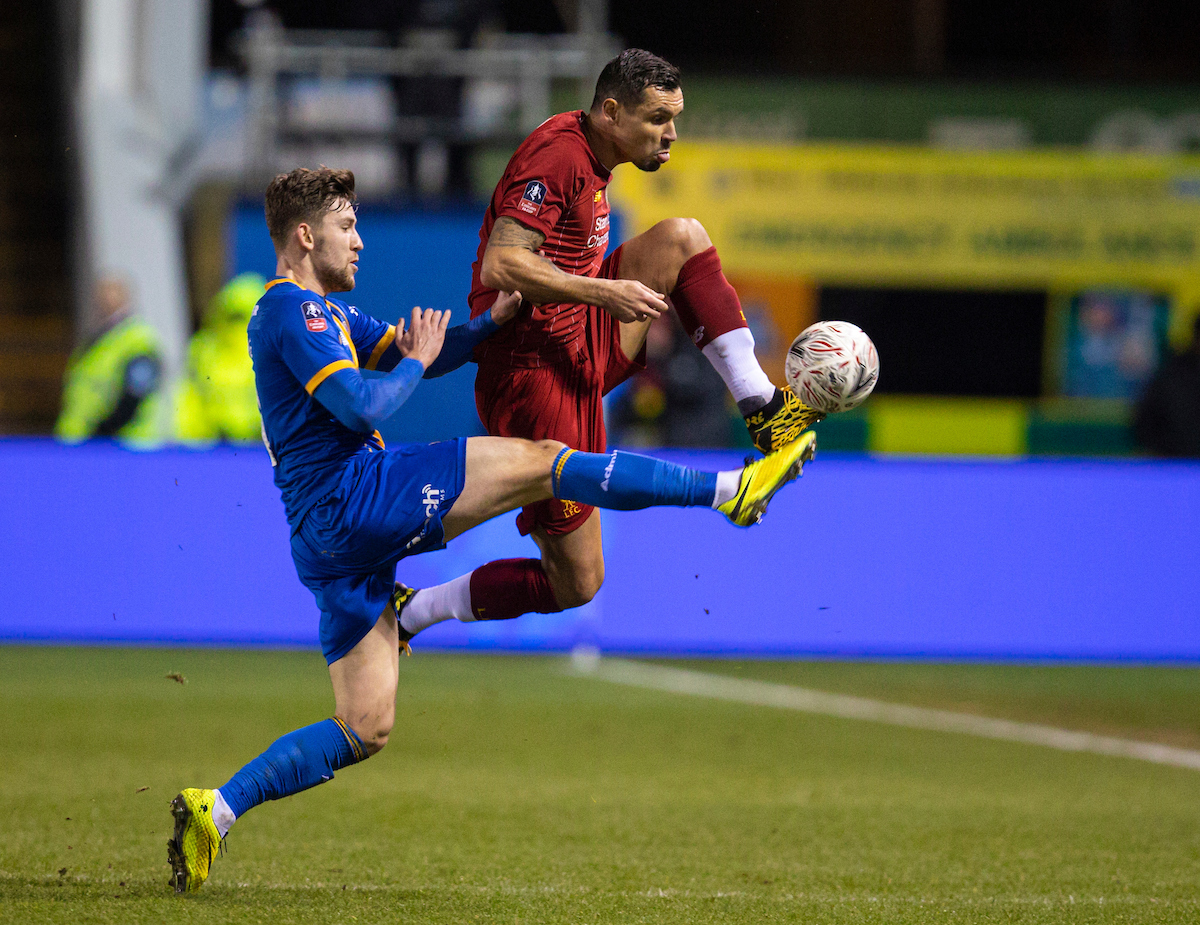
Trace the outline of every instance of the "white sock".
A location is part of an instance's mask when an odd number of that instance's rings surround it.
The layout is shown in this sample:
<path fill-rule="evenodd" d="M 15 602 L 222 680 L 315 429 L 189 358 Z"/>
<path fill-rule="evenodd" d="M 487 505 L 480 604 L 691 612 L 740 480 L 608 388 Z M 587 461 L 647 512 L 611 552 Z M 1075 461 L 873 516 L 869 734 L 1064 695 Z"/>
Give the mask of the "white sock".
<path fill-rule="evenodd" d="M 738 328 L 720 335 L 703 348 L 702 352 L 722 378 L 740 409 L 747 406 L 753 411 L 769 402 L 775 393 L 775 387 L 763 370 L 754 352 L 754 340 L 749 328 Z"/>
<path fill-rule="evenodd" d="M 224 838 L 236 820 L 236 817 L 223 796 L 220 790 L 216 790 L 214 803 L 211 812 L 212 818 L 221 838 Z"/>
<path fill-rule="evenodd" d="M 440 585 L 420 589 L 403 609 L 400 619 L 401 625 L 407 632 L 415 634 L 437 623 L 453 618 L 463 622 L 472 622 L 476 620 L 471 608 L 470 589 L 470 572 Z"/>
<path fill-rule="evenodd" d="M 718 471 L 715 496 L 711 506 L 715 510 L 721 505 L 731 500 L 736 496 L 740 481 L 742 470 Z"/>

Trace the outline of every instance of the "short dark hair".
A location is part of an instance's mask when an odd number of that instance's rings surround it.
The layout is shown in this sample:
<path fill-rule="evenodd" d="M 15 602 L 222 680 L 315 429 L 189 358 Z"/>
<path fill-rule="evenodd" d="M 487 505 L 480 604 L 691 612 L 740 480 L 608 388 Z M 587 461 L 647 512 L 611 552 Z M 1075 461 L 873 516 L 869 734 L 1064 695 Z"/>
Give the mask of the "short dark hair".
<path fill-rule="evenodd" d="M 343 201 L 348 202 L 352 207 L 357 204 L 353 171 L 322 166 L 318 169 L 297 168 L 288 173 L 278 175 L 269 183 L 265 196 L 265 214 L 269 234 L 276 247 L 282 249 L 293 230 L 301 223 L 313 224 Z"/>
<path fill-rule="evenodd" d="M 612 98 L 627 107 L 634 107 L 640 102 L 643 92 L 649 87 L 667 91 L 678 89 L 680 85 L 680 70 L 675 66 L 646 50 L 631 48 L 624 51 L 607 63 L 598 78 L 591 107 L 594 111 L 605 99 Z"/>

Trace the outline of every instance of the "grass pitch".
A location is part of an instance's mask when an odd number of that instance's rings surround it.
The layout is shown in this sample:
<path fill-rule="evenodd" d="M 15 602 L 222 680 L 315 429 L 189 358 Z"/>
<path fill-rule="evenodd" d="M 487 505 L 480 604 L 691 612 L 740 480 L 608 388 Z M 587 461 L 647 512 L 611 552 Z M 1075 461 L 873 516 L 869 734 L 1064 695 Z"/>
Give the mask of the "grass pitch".
<path fill-rule="evenodd" d="M 889 923 L 926 922 L 1195 922 L 1200 919 L 1200 773 L 1132 761 L 630 689 L 570 675 L 563 659 L 418 654 L 402 661 L 399 723 L 385 752 L 309 792 L 257 808 L 237 824 L 208 884 L 195 896 L 176 897 L 167 886 L 168 801 L 183 786 L 218 786 L 279 734 L 330 715 L 332 699 L 322 658 L 308 653 L 0 647 L 0 922 L 430 922 L 434 923 L 721 922 Z M 707 662 L 690 668 L 1197 747 L 1200 742 L 1200 670 L 1133 667 Z"/>

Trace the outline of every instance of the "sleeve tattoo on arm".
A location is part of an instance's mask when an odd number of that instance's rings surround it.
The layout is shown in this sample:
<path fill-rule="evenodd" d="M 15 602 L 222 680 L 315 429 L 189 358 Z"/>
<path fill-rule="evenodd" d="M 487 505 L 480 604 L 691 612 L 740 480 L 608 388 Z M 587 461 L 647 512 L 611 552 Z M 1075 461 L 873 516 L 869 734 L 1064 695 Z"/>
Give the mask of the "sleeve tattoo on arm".
<path fill-rule="evenodd" d="M 545 235 L 532 229 L 528 228 L 510 217 L 502 216 L 497 221 L 488 240 L 488 247 L 520 247 L 536 253 L 545 241 Z"/>

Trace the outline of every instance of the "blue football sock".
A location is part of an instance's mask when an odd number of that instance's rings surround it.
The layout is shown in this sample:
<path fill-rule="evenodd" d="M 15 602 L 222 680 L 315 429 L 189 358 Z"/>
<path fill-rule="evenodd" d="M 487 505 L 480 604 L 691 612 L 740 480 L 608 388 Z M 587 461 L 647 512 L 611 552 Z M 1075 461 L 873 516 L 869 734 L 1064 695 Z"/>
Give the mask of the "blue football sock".
<path fill-rule="evenodd" d="M 333 778 L 335 770 L 365 760 L 367 752 L 359 737 L 341 720 L 333 718 L 298 729 L 279 738 L 262 754 L 247 764 L 219 789 L 235 816 L 239 817 L 247 810 L 262 803 L 302 791 Z"/>
<path fill-rule="evenodd" d="M 703 472 L 650 457 L 619 451 L 602 454 L 583 452 L 565 448 L 556 456 L 552 470 L 553 493 L 556 498 L 570 500 L 606 509 L 631 510 L 663 505 L 680 506 L 712 506 L 717 486 L 717 473 Z"/>

